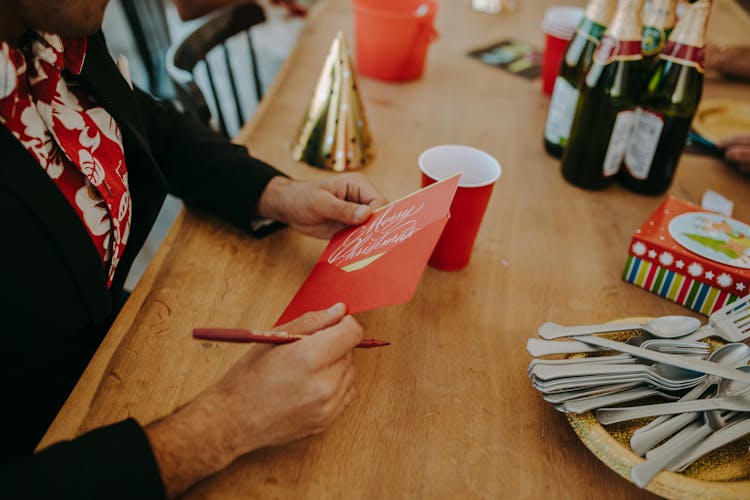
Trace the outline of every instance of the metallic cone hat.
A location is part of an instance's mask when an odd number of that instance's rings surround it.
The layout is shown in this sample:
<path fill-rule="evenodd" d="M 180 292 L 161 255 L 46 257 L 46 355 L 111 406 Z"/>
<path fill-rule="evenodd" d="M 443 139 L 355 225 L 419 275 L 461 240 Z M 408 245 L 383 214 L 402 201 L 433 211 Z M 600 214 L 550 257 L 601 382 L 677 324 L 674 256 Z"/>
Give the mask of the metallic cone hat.
<path fill-rule="evenodd" d="M 358 169 L 366 165 L 373 156 L 370 133 L 365 117 L 347 45 L 343 35 L 340 31 L 333 41 L 302 123 L 298 132 L 293 151 L 294 158 L 312 166 L 341 172 Z"/>

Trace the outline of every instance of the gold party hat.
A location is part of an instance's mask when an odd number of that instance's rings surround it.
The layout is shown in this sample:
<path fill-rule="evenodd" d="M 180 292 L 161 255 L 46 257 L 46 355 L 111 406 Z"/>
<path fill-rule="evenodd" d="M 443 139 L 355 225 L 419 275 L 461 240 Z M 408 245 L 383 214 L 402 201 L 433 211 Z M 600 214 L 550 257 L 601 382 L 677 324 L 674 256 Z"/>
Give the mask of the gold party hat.
<path fill-rule="evenodd" d="M 333 41 L 302 123 L 298 132 L 293 151 L 294 158 L 312 166 L 341 172 L 358 169 L 366 165 L 373 158 L 372 142 L 359 93 L 348 49 L 344 35 L 340 31 Z"/>

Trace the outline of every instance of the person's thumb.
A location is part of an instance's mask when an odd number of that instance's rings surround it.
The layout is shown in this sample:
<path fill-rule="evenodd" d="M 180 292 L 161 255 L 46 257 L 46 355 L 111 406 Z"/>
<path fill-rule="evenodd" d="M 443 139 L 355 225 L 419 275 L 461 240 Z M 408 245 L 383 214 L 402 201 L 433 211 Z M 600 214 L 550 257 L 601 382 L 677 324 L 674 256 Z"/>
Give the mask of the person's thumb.
<path fill-rule="evenodd" d="M 337 303 L 328 308 L 329 309 L 308 312 L 289 322 L 276 328 L 277 331 L 284 331 L 296 335 L 308 335 L 322 329 L 327 328 L 337 323 L 343 318 L 346 313 L 346 306 L 342 303 Z"/>
<path fill-rule="evenodd" d="M 343 200 L 333 197 L 327 207 L 323 215 L 328 219 L 348 225 L 359 225 L 367 221 L 372 212 L 371 208 L 367 205 Z"/>

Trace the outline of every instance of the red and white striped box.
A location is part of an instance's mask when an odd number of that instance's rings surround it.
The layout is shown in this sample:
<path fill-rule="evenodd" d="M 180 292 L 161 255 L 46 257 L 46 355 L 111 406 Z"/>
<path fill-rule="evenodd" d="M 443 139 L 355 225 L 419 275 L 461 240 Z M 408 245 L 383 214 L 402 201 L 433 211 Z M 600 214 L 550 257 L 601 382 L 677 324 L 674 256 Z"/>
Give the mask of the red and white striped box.
<path fill-rule="evenodd" d="M 668 196 L 664 201 L 636 232 L 631 241 L 628 257 L 623 274 L 624 280 L 706 315 L 750 293 L 750 226 L 743 222 L 704 209 L 699 206 Z"/>

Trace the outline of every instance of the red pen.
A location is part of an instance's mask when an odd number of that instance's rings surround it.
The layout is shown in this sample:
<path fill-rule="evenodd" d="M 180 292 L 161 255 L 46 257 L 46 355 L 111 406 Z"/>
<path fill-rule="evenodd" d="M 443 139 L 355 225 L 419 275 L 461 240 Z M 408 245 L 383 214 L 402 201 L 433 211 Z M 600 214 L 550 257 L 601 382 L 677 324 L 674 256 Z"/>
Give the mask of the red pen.
<path fill-rule="evenodd" d="M 252 342 L 259 343 L 282 344 L 290 343 L 305 338 L 305 335 L 291 334 L 287 332 L 279 331 L 263 331 L 242 329 L 220 328 L 195 328 L 193 331 L 193 338 L 205 340 L 243 343 Z M 386 341 L 369 338 L 365 338 L 356 347 L 363 348 L 376 347 L 389 345 L 390 343 Z"/>

